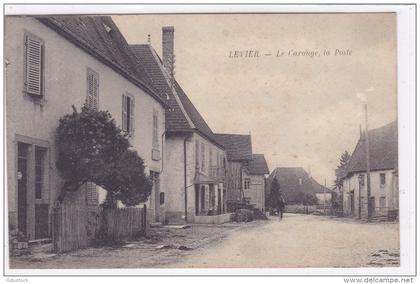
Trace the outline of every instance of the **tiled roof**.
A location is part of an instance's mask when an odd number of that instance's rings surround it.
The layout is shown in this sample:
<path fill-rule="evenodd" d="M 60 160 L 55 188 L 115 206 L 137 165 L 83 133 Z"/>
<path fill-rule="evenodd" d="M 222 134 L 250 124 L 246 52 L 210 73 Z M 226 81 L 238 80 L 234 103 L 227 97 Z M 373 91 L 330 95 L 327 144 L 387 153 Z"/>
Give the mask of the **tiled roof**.
<path fill-rule="evenodd" d="M 214 134 L 201 115 L 189 99 L 177 81 L 175 81 L 174 90 L 175 88 L 175 95 L 171 90 L 169 78 L 163 67 L 162 61 L 150 45 L 146 44 L 142 44 L 138 45 L 130 45 L 131 49 L 138 59 L 139 65 L 143 65 L 152 81 L 152 87 L 161 97 L 165 97 L 170 108 L 166 112 L 166 128 L 168 132 L 186 131 L 195 129 L 214 143 L 222 147 L 223 147 L 216 138 Z"/>
<path fill-rule="evenodd" d="M 315 196 L 316 193 L 323 193 L 325 188 L 325 192 L 331 193 L 332 191 L 320 184 L 306 172 L 303 168 L 299 167 L 278 167 L 271 173 L 268 179 L 267 184 L 266 192 L 268 195 L 271 187 L 272 181 L 276 178 L 280 185 L 280 189 L 285 195 L 287 203 L 293 203 L 300 192 L 307 193 Z M 301 184 L 299 183 L 299 179 L 301 179 Z"/>
<path fill-rule="evenodd" d="M 254 154 L 252 155 L 252 159 L 253 160 L 249 161 L 248 167 L 248 171 L 250 174 L 259 175 L 269 174 L 269 171 L 267 163 L 263 154 Z"/>
<path fill-rule="evenodd" d="M 252 148 L 251 137 L 250 135 L 230 134 L 215 134 L 219 142 L 225 147 L 227 155 L 227 159 L 230 161 L 239 161 L 252 160 Z"/>
<path fill-rule="evenodd" d="M 36 16 L 38 20 L 52 29 L 80 48 L 110 67 L 153 97 L 161 103 L 165 105 L 165 101 L 160 97 L 150 88 L 151 80 L 145 71 L 136 67 L 134 56 L 130 50 L 128 44 L 111 17 L 107 16 Z"/>
<path fill-rule="evenodd" d="M 370 168 L 372 170 L 397 169 L 398 151 L 397 122 L 395 121 L 382 127 L 370 130 L 369 133 Z M 352 155 L 346 170 L 347 175 L 359 172 L 366 172 L 365 138 L 360 138 Z"/>
<path fill-rule="evenodd" d="M 135 55 L 139 63 L 137 64 L 147 71 L 152 82 L 151 86 L 156 93 L 167 101 L 169 107 L 166 111 L 166 116 L 165 120 L 166 128 L 169 131 L 191 130 L 191 127 L 187 119 L 171 90 L 170 85 L 162 70 L 163 66 L 160 66 L 161 63 L 156 61 L 161 59 L 159 59 L 150 45 L 146 44 L 142 45 L 130 45 L 130 48 Z"/>

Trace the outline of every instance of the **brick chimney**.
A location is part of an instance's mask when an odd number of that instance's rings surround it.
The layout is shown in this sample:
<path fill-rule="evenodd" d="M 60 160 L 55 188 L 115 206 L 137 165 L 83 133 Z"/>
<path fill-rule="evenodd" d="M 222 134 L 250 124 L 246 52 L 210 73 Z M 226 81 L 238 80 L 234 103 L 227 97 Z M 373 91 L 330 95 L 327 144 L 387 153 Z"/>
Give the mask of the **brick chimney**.
<path fill-rule="evenodd" d="M 171 80 L 171 84 L 173 85 L 173 83 L 175 72 L 175 66 L 174 45 L 174 27 L 172 26 L 166 26 L 162 28 L 162 55 L 163 65 L 164 67 L 167 71 L 170 76 Z"/>

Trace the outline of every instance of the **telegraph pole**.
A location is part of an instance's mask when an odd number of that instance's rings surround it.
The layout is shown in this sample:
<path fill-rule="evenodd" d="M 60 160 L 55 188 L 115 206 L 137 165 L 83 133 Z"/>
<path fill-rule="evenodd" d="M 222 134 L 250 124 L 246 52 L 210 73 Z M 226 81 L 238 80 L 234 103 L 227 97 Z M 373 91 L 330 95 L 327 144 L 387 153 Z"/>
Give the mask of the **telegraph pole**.
<path fill-rule="evenodd" d="M 324 214 L 325 216 L 326 208 L 326 195 L 325 197 L 326 191 L 326 178 L 324 179 L 324 183 L 323 196 L 324 194 L 323 198 L 324 200 L 323 204 L 324 202 L 323 207 Z"/>
<path fill-rule="evenodd" d="M 366 102 L 364 107 L 365 109 L 365 145 L 366 161 L 366 165 L 367 185 L 367 201 L 368 217 L 368 221 L 372 220 L 371 219 L 372 210 L 371 201 L 371 192 L 370 171 L 370 154 L 369 145 L 368 124 L 368 115 L 367 104 Z"/>

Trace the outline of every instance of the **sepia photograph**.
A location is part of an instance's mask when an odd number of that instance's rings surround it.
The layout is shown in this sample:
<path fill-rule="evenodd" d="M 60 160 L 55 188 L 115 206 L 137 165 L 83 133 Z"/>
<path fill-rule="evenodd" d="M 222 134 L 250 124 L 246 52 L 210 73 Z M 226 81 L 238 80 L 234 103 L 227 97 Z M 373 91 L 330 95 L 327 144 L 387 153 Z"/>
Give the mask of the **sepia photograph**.
<path fill-rule="evenodd" d="M 404 203 L 415 199 L 414 176 L 410 175 L 413 164 L 402 159 L 414 156 L 413 112 L 402 109 L 402 96 L 411 101 L 415 94 L 401 91 L 400 82 L 399 33 L 400 13 L 388 9 L 332 12 L 265 12 L 141 13 L 101 13 L 98 6 L 96 12 L 13 13 L 4 15 L 4 115 L 5 251 L 8 271 L 45 274 L 54 271 L 107 269 L 110 273 L 119 269 L 252 269 L 381 269 L 381 274 L 398 271 L 402 264 L 402 247 L 414 254 L 414 205 Z"/>

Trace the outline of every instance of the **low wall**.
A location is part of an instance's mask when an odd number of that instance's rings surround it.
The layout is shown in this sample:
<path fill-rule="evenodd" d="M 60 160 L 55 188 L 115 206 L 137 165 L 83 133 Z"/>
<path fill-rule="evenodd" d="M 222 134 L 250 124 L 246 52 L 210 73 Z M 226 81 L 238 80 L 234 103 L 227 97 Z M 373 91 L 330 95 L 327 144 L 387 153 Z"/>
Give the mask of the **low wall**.
<path fill-rule="evenodd" d="M 288 213 L 295 213 L 306 214 L 310 214 L 317 210 L 317 206 L 315 205 L 307 205 L 309 206 L 301 205 L 286 205 L 285 208 L 285 212 Z"/>
<path fill-rule="evenodd" d="M 231 213 L 227 213 L 227 214 L 216 215 L 212 216 L 194 216 L 194 223 L 201 224 L 220 224 L 230 222 L 230 219 Z"/>

